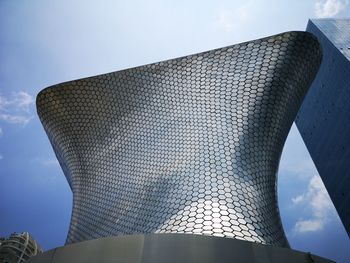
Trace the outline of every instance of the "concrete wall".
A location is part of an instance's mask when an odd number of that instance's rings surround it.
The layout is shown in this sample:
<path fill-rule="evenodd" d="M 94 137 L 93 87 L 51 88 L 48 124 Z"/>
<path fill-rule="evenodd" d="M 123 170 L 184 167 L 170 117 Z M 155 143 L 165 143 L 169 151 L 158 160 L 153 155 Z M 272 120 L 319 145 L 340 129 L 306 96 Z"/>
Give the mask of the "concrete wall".
<path fill-rule="evenodd" d="M 40 256 L 35 257 L 29 260 L 28 263 L 62 263 L 73 262 L 78 263 L 82 262 L 87 263 L 97 262 L 112 263 L 141 263 L 179 262 L 183 263 L 192 262 L 211 263 L 218 262 L 222 263 L 231 262 L 258 263 L 279 262 L 290 263 L 307 262 L 324 263 L 332 261 L 310 254 L 288 249 L 239 240 L 225 238 L 185 234 L 155 234 L 151 235 L 137 235 L 97 239 L 74 244 L 54 249 L 47 252 Z"/>

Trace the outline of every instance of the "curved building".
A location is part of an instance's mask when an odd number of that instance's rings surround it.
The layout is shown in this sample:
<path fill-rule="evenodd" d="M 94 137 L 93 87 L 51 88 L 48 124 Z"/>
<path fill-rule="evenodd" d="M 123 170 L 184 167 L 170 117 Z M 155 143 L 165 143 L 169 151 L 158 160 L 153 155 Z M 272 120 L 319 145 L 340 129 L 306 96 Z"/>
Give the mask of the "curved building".
<path fill-rule="evenodd" d="M 41 91 L 37 98 L 38 113 L 73 192 L 73 210 L 67 244 L 107 236 L 155 233 L 186 233 L 227 237 L 280 246 L 288 246 L 281 224 L 278 210 L 276 192 L 276 176 L 281 152 L 287 135 L 305 95 L 318 69 L 322 57 L 319 43 L 309 32 L 288 32 L 282 34 L 197 54 L 56 85 Z"/>

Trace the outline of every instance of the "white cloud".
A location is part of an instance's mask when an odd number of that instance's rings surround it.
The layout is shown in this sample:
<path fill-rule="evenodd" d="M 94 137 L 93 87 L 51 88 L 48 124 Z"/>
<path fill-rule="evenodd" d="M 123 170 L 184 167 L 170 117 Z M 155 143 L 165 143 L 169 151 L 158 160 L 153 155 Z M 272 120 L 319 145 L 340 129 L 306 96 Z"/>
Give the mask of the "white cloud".
<path fill-rule="evenodd" d="M 316 219 L 312 220 L 301 220 L 296 223 L 294 227 L 294 229 L 295 231 L 300 233 L 317 231 L 322 229 L 324 224 L 322 220 Z"/>
<path fill-rule="evenodd" d="M 301 203 L 304 199 L 304 196 L 302 195 L 298 195 L 300 196 L 295 196 L 297 197 L 293 198 L 292 199 L 293 204 L 297 204 Z"/>
<path fill-rule="evenodd" d="M 41 163 L 45 166 L 59 166 L 59 163 L 57 159 L 49 159 L 47 160 L 42 160 Z"/>
<path fill-rule="evenodd" d="M 3 135 L 3 131 L 1 127 L 0 128 L 0 137 L 4 136 Z"/>
<path fill-rule="evenodd" d="M 348 1 L 336 0 L 318 0 L 315 4 L 315 13 L 316 17 L 321 18 L 333 17 L 343 10 L 344 10 L 348 3 Z"/>
<path fill-rule="evenodd" d="M 292 152 L 287 156 L 282 156 L 281 163 L 279 168 L 279 172 L 280 176 L 288 176 L 288 173 L 292 173 L 298 180 L 309 180 L 313 175 L 315 171 L 315 166 L 312 160 L 307 151 L 307 150 L 303 153 L 302 151 L 300 155 L 294 154 L 292 154 L 294 149 L 290 149 L 288 150 Z"/>
<path fill-rule="evenodd" d="M 319 176 L 315 176 L 311 178 L 309 186 L 309 191 L 307 194 L 311 203 L 311 205 L 314 211 L 315 216 L 320 217 L 324 217 L 327 212 L 332 208 L 332 204 L 327 192 L 326 188 L 324 186 L 320 177 Z"/>
<path fill-rule="evenodd" d="M 25 125 L 34 117 L 32 116 L 16 115 L 4 114 L 0 113 L 0 120 L 5 121 L 9 123 L 16 124 L 21 124 Z"/>
<path fill-rule="evenodd" d="M 40 158 L 36 158 L 31 161 L 37 162 L 44 166 L 49 167 L 59 166 L 59 163 L 57 159 L 46 159 Z"/>
<path fill-rule="evenodd" d="M 0 160 L 2 160 L 4 158 L 2 154 L 0 154 Z"/>
<path fill-rule="evenodd" d="M 13 103 L 17 105 L 18 108 L 23 110 L 28 111 L 30 106 L 34 103 L 34 100 L 32 96 L 25 92 L 21 91 L 17 93 L 16 92 L 15 100 L 14 98 Z"/>
<path fill-rule="evenodd" d="M 311 216 L 307 219 L 302 218 L 298 220 L 295 224 L 294 228 L 294 232 L 301 233 L 322 230 L 326 223 L 330 220 L 332 215 L 334 216 L 334 211 L 332 203 L 324 186 L 320 177 L 315 175 L 310 179 L 308 186 L 307 192 L 301 195 L 292 198 L 293 205 L 298 205 L 302 204 L 311 211 Z"/>
<path fill-rule="evenodd" d="M 280 163 L 279 172 L 279 177 L 281 180 L 290 179 L 297 180 L 304 183 L 308 183 L 309 181 L 317 171 L 315 166 L 308 151 L 298 130 L 294 122 L 288 135 L 282 155 Z"/>
<path fill-rule="evenodd" d="M 237 8 L 238 9 L 232 10 L 220 10 L 218 14 L 218 16 L 217 23 L 219 27 L 223 29 L 227 32 L 231 32 L 237 28 L 242 26 L 242 23 L 246 22 L 249 18 L 249 8 L 250 4 L 249 2 L 247 3 L 242 5 Z"/>
<path fill-rule="evenodd" d="M 22 91 L 18 91 L 20 92 L 12 93 L 10 98 L 5 97 L 0 95 L 0 120 L 3 121 L 14 124 L 20 124 L 24 125 L 28 123 L 33 117 L 30 113 L 30 107 L 34 104 L 34 100 L 32 96 L 26 92 Z"/>

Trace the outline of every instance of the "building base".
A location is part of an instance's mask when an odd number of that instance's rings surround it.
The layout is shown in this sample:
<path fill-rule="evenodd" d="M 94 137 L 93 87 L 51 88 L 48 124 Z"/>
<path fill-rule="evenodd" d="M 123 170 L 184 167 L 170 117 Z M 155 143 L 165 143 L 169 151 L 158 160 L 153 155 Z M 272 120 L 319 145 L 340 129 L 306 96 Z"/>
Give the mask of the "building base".
<path fill-rule="evenodd" d="M 82 262 L 87 263 L 93 262 L 116 263 L 152 263 L 175 262 L 188 263 L 192 262 L 211 263 L 217 262 L 224 263 L 229 262 L 262 263 L 279 262 L 289 263 L 304 262 L 327 263 L 332 261 L 311 254 L 284 248 L 227 238 L 186 234 L 152 234 L 150 235 L 137 235 L 102 238 L 60 247 L 49 251 L 39 256 L 31 258 L 27 263 L 60 263 L 73 262 L 78 263 Z"/>

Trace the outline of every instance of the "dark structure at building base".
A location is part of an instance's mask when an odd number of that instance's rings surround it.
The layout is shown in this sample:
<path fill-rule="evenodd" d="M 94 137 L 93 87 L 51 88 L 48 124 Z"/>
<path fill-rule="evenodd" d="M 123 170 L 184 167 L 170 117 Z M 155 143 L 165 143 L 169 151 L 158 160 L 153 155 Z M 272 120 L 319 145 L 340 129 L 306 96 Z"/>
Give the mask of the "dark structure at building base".
<path fill-rule="evenodd" d="M 231 262 L 259 263 L 276 262 L 292 263 L 299 262 L 312 262 L 319 263 L 334 262 L 309 253 L 305 253 L 289 249 L 234 239 L 206 236 L 186 234 L 154 234 L 150 235 L 136 235 L 105 238 L 82 242 L 50 250 L 42 255 L 29 259 L 28 263 L 44 263 L 82 262 L 86 263 L 95 262 L 114 263 L 118 262 L 137 263 L 180 262 L 184 263 L 191 262 L 198 262 L 205 263 L 218 262 L 222 263 Z"/>

